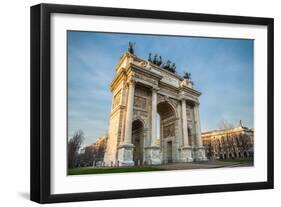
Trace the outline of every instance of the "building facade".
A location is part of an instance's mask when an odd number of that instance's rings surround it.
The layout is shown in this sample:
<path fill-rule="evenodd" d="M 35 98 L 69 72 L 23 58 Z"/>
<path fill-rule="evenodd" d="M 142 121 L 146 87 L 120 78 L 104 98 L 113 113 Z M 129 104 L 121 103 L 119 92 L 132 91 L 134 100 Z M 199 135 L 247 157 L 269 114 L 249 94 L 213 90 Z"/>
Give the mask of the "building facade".
<path fill-rule="evenodd" d="M 194 89 L 191 81 L 162 68 L 157 65 L 142 59 L 130 53 L 124 53 L 116 67 L 116 74 L 111 83 L 110 87 L 112 94 L 112 107 L 110 115 L 110 120 L 107 146 L 104 159 L 106 165 L 130 166 L 135 165 L 150 164 L 154 165 L 158 164 L 174 162 L 190 162 L 198 160 L 206 160 L 205 151 L 202 142 L 201 135 L 198 97 L 202 94 Z M 160 117 L 160 126 L 157 126 L 157 112 Z M 160 139 L 157 138 L 157 127 L 159 127 L 160 133 Z"/>
<path fill-rule="evenodd" d="M 234 128 L 204 132 L 202 134 L 203 145 L 205 146 L 206 151 L 206 155 L 208 159 L 227 159 L 232 158 L 230 159 L 241 158 L 253 158 L 254 154 L 254 130 L 243 126 L 240 123 L 240 126 Z"/>

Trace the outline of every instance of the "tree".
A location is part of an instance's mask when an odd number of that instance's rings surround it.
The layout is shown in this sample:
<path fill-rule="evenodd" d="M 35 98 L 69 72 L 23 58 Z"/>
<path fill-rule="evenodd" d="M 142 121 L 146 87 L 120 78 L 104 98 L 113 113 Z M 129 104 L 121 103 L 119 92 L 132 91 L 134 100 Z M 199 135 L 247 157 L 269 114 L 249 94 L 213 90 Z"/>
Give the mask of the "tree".
<path fill-rule="evenodd" d="M 235 127 L 234 126 L 234 125 L 228 122 L 227 120 L 223 119 L 218 123 L 218 128 L 221 130 L 225 130 L 224 146 L 221 150 L 224 152 L 235 152 L 235 149 L 236 145 L 232 135 L 230 131 L 228 130 Z"/>
<path fill-rule="evenodd" d="M 84 157 L 83 161 L 84 159 L 84 164 L 85 162 L 87 166 L 92 165 L 92 163 L 93 163 L 96 152 L 95 146 L 91 145 L 86 147 L 85 148 Z"/>
<path fill-rule="evenodd" d="M 207 146 L 207 154 L 208 158 L 211 158 L 213 155 L 213 146 L 211 142 L 209 142 L 209 144 Z"/>
<path fill-rule="evenodd" d="M 234 128 L 234 125 L 228 122 L 227 120 L 223 119 L 218 123 L 218 126 L 220 130 L 224 130 L 232 128 Z"/>
<path fill-rule="evenodd" d="M 103 161 L 104 156 L 106 148 L 107 143 L 107 139 L 103 139 L 103 141 L 102 139 L 96 147 L 95 156 L 95 160 L 98 161 Z"/>
<path fill-rule="evenodd" d="M 250 139 L 249 135 L 245 134 L 243 134 L 239 136 L 240 143 L 239 146 L 240 147 L 242 152 L 244 152 L 249 150 L 251 146 Z"/>
<path fill-rule="evenodd" d="M 68 155 L 67 160 L 68 158 L 68 168 L 72 168 L 75 167 L 76 164 L 78 159 L 78 152 L 84 139 L 84 134 L 82 130 L 77 130 L 72 137 L 68 142 L 68 146 L 67 151 Z"/>

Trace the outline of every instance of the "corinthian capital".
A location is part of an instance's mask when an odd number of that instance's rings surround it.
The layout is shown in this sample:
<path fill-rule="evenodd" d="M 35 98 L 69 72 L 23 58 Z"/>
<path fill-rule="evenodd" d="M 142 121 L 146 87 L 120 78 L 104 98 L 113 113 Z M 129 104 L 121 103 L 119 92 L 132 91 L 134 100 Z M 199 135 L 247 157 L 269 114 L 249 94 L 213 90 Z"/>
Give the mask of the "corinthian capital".
<path fill-rule="evenodd" d="M 135 78 L 134 77 L 130 77 L 127 81 L 128 86 L 129 85 L 131 85 L 135 86 L 136 82 L 137 82 Z"/>
<path fill-rule="evenodd" d="M 194 104 L 195 107 L 199 107 L 200 103 L 199 101 L 195 101 Z"/>
<path fill-rule="evenodd" d="M 155 84 L 152 88 L 152 91 L 156 92 L 160 90 L 160 88 L 156 85 Z"/>
<path fill-rule="evenodd" d="M 182 101 L 187 101 L 188 100 L 185 96 L 181 96 L 178 98 Z"/>

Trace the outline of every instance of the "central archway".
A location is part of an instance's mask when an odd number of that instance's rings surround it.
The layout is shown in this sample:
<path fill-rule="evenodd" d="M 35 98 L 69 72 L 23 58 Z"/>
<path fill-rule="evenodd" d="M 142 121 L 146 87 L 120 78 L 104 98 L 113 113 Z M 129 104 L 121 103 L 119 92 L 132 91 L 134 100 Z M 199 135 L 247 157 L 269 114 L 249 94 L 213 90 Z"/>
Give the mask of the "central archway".
<path fill-rule="evenodd" d="M 166 101 L 158 103 L 157 108 L 157 112 L 159 115 L 159 125 L 156 127 L 159 129 L 160 147 L 160 153 L 162 157 L 162 162 L 165 163 L 170 163 L 176 160 L 175 153 L 176 155 L 176 138 L 175 140 L 176 134 L 176 128 L 177 124 L 176 119 L 176 113 L 173 107 L 169 102 Z"/>
<path fill-rule="evenodd" d="M 144 138 L 144 127 L 143 123 L 139 120 L 134 120 L 132 124 L 132 142 L 134 146 L 133 155 L 133 160 L 135 165 L 142 165 L 143 163 L 143 156 Z"/>

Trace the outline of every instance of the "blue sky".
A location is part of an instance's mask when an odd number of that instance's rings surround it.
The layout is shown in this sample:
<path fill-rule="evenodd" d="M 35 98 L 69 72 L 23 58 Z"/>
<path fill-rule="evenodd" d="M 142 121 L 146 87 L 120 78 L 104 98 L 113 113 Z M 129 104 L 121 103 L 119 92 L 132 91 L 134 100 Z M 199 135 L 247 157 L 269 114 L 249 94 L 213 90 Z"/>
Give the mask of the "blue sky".
<path fill-rule="evenodd" d="M 71 136 L 76 130 L 80 129 L 84 131 L 86 140 L 85 143 L 93 143 L 100 136 L 107 132 L 109 123 L 109 116 L 111 105 L 111 93 L 109 89 L 109 85 L 115 73 L 115 67 L 118 62 L 121 55 L 127 51 L 129 41 L 135 42 L 135 55 L 147 60 L 149 52 L 161 55 L 164 61 L 168 59 L 176 63 L 178 74 L 182 75 L 184 71 L 191 72 L 194 84 L 194 88 L 202 92 L 200 99 L 200 109 L 201 125 L 202 131 L 205 131 L 217 129 L 220 121 L 225 120 L 230 123 L 237 125 L 240 119 L 242 120 L 244 125 L 253 128 L 253 40 L 235 39 L 209 38 L 166 36 L 140 35 L 108 33 L 90 32 L 84 32 L 68 31 L 68 135 Z"/>

